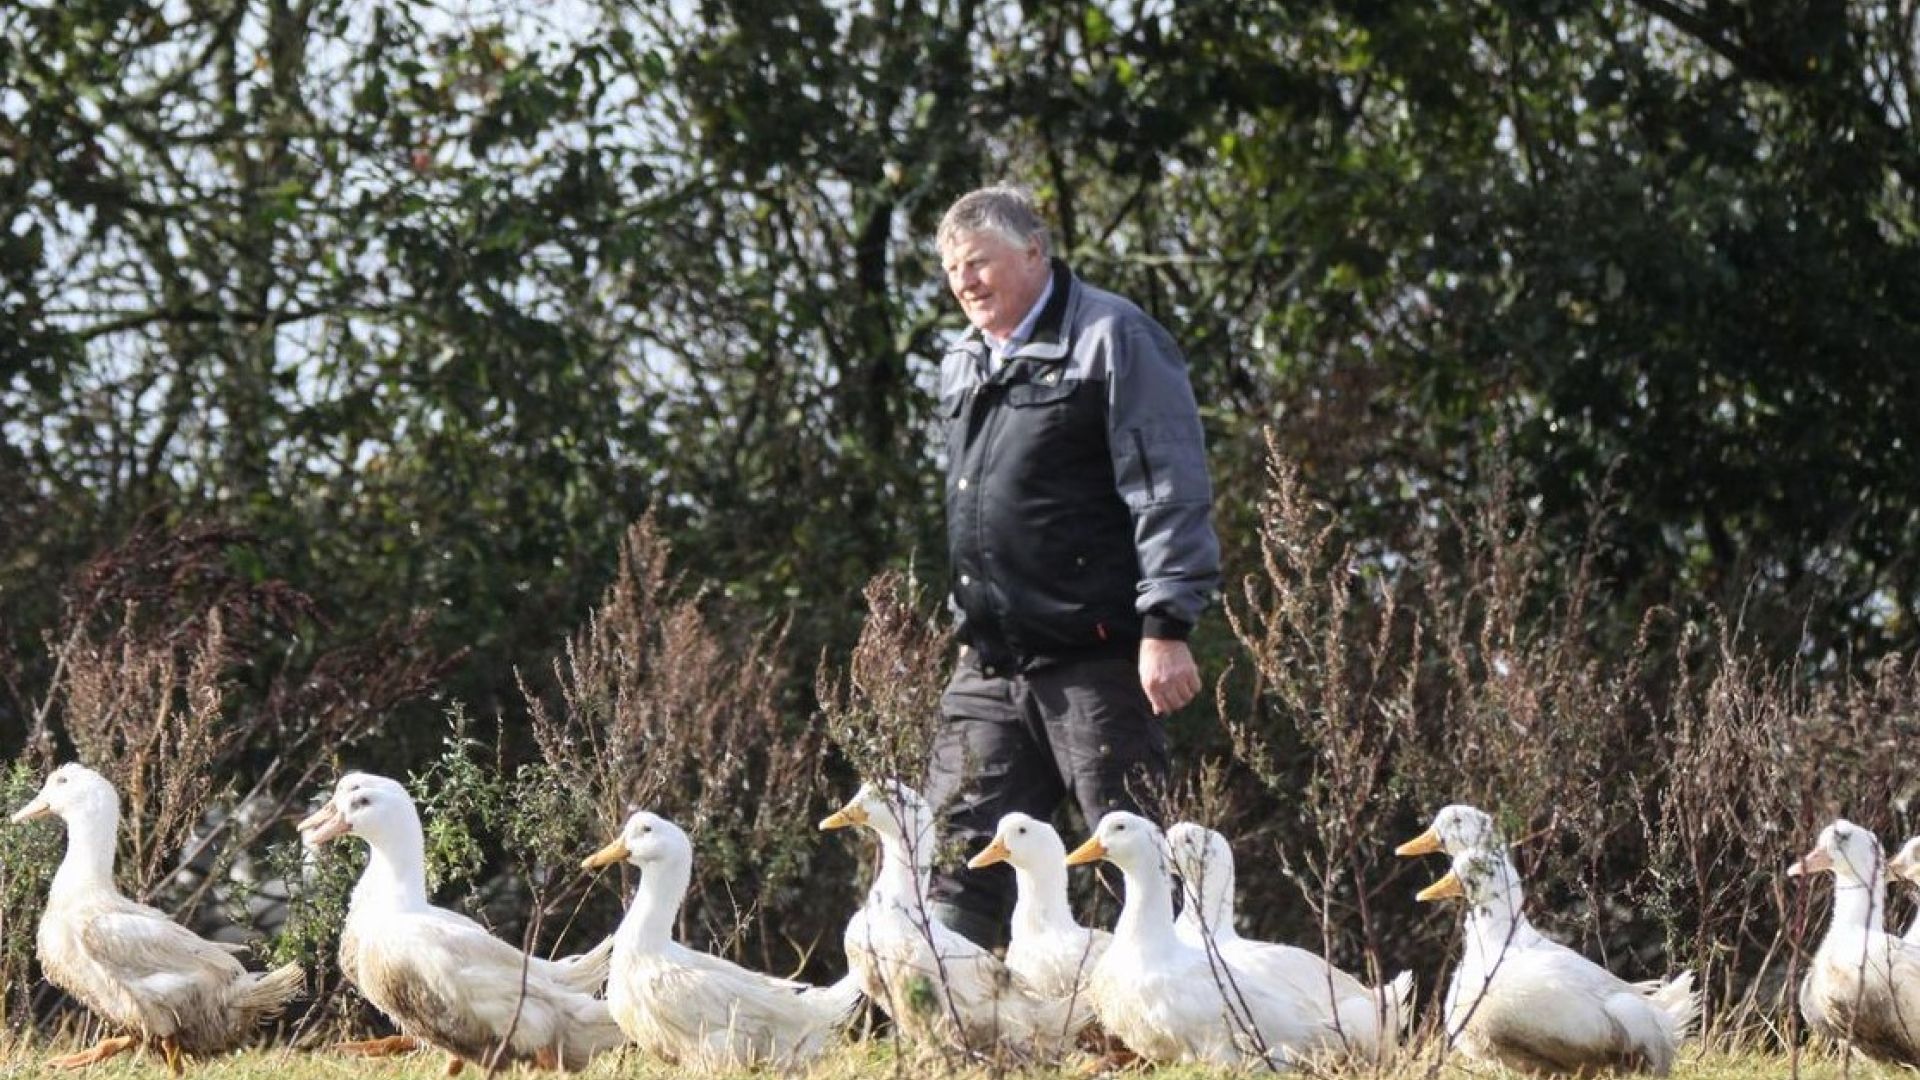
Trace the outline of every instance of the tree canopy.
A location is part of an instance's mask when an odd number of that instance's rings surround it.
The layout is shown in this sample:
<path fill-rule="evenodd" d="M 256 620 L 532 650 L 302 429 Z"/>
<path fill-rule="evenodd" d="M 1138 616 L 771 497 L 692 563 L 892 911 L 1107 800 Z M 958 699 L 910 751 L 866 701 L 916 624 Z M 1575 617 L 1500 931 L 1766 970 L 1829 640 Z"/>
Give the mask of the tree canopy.
<path fill-rule="evenodd" d="M 288 654 L 352 639 L 423 608 L 441 654 L 467 650 L 445 688 L 484 716 L 520 709 L 513 669 L 544 667 L 611 574 L 623 529 L 652 505 L 695 574 L 770 621 L 790 616 L 799 648 L 846 649 L 859 622 L 859 586 L 883 567 L 914 563 L 938 581 L 943 555 L 925 383 L 956 317 L 930 250 L 932 225 L 952 197 L 1003 178 L 1037 191 L 1075 268 L 1156 313 L 1187 349 L 1210 431 L 1230 573 L 1245 572 L 1267 428 L 1370 556 L 1390 566 L 1410 525 L 1482 492 L 1496 463 L 1516 470 L 1557 543 L 1601 540 L 1610 592 L 1592 616 L 1626 637 L 1655 603 L 1737 609 L 1767 648 L 1820 665 L 1913 648 L 1920 591 L 1920 472 L 1910 420 L 1920 409 L 1920 144 L 1914 3 L 1482 0 L 1434 6 L 1356 0 L 1009 3 L 996 0 L 724 0 L 663 4 L 287 0 L 156 5 L 90 0 L 8 6 L 0 39 L 0 273 L 0 482 L 11 496 L 0 541 L 0 612 L 10 679 L 0 729 L 17 739 L 48 675 L 44 644 L 81 565 L 140 529 L 214 520 L 234 529 L 229 570 L 311 596 L 314 617 L 281 630 Z"/>

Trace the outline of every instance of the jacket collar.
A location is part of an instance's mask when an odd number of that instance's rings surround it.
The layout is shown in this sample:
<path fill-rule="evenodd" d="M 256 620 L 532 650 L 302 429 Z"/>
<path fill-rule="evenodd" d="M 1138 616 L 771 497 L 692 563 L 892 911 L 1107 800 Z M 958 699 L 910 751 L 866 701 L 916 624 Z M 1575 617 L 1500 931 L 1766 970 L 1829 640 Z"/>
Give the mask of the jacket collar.
<path fill-rule="evenodd" d="M 1068 265 L 1058 257 L 1052 257 L 1052 291 L 1028 338 L 1004 358 L 1008 361 L 1022 359 L 1056 361 L 1067 357 L 1068 345 L 1064 333 L 1067 321 L 1066 316 L 1077 283 Z M 976 361 L 984 365 L 989 349 L 982 332 L 976 327 L 971 327 L 950 348 L 963 350 L 973 355 Z"/>
<path fill-rule="evenodd" d="M 1074 282 L 1071 271 L 1062 259 L 1055 257 L 1051 261 L 1053 278 L 1052 293 L 1034 326 L 1029 338 L 1007 356 L 1008 360 L 1019 358 L 1042 360 L 1059 360 L 1067 355 L 1067 344 L 1063 336 L 1065 314 Z"/>

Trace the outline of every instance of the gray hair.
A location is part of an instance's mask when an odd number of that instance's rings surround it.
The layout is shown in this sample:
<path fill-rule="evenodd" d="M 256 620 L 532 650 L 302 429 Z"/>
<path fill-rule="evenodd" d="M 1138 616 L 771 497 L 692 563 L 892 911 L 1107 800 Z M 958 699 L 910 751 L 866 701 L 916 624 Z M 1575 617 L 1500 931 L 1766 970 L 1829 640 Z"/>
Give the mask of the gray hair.
<path fill-rule="evenodd" d="M 1049 252 L 1048 229 L 1027 192 L 1014 186 L 996 185 L 977 189 L 962 196 L 944 214 L 936 234 L 937 245 L 943 251 L 963 236 L 984 232 L 995 233 L 1016 244 L 1037 243 L 1043 256 Z"/>

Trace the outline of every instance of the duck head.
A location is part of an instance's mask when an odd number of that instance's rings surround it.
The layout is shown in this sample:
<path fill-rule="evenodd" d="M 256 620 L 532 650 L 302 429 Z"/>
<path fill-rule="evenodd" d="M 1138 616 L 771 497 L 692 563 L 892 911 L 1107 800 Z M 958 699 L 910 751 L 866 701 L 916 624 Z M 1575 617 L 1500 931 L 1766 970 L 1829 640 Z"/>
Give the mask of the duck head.
<path fill-rule="evenodd" d="M 340 819 L 340 808 L 350 801 L 354 793 L 376 787 L 382 787 L 405 794 L 405 789 L 398 782 L 386 777 L 364 772 L 349 772 L 340 777 L 328 799 L 313 813 L 298 823 L 297 828 L 306 847 L 316 847 L 336 837 L 345 831 Z"/>
<path fill-rule="evenodd" d="M 1006 861 L 1017 868 L 1029 870 L 1048 865 L 1058 866 L 1064 861 L 1066 850 L 1056 830 L 1049 824 L 1022 813 L 1015 812 L 1003 816 L 990 843 L 967 862 L 968 867 L 978 869 Z"/>
<path fill-rule="evenodd" d="M 1179 822 L 1165 831 L 1165 839 L 1175 868 L 1182 878 L 1192 883 L 1230 881 L 1233 871 L 1233 855 L 1227 839 L 1218 832 L 1193 822 Z"/>
<path fill-rule="evenodd" d="M 383 842 L 419 834 L 421 828 L 417 808 L 404 786 L 392 779 L 371 774 L 355 773 L 342 778 L 328 804 L 302 823 L 303 837 L 308 845 L 318 847 L 349 833 L 361 837 L 377 847 Z"/>
<path fill-rule="evenodd" d="M 864 783 L 848 803 L 819 823 L 820 830 L 832 830 L 863 825 L 886 838 L 904 842 L 922 839 L 931 834 L 934 819 L 931 808 L 917 791 L 900 781 L 889 779 Z"/>
<path fill-rule="evenodd" d="M 1092 836 L 1064 859 L 1067 865 L 1080 865 L 1105 859 L 1127 873 L 1142 876 L 1166 873 L 1168 860 L 1166 842 L 1159 827 L 1141 816 L 1123 811 L 1114 811 L 1103 816 Z"/>
<path fill-rule="evenodd" d="M 618 837 L 585 859 L 581 865 L 583 869 L 595 870 L 624 861 L 643 869 L 666 862 L 690 863 L 692 849 L 690 840 L 685 832 L 672 822 L 655 814 L 642 811 L 630 816 Z"/>
<path fill-rule="evenodd" d="M 120 807 L 119 798 L 112 784 L 97 772 L 79 763 L 68 763 L 57 768 L 49 775 L 36 797 L 13 813 L 10 819 L 15 825 L 47 816 L 58 816 L 64 821 L 70 822 L 83 815 L 117 822 Z"/>
<path fill-rule="evenodd" d="M 1475 807 L 1465 804 L 1450 804 L 1436 813 L 1430 827 L 1417 837 L 1397 847 L 1395 853 L 1403 858 L 1443 852 L 1453 857 L 1473 849 L 1504 847 L 1504 842 L 1491 816 Z"/>
<path fill-rule="evenodd" d="M 1470 849 L 1455 856 L 1448 874 L 1416 894 L 1417 901 L 1429 902 L 1445 899 L 1463 899 L 1475 910 L 1512 914 L 1519 911 L 1523 898 L 1523 888 L 1517 870 L 1502 852 L 1482 849 Z"/>
<path fill-rule="evenodd" d="M 1879 841 L 1873 833 L 1844 819 L 1837 819 L 1821 831 L 1812 849 L 1787 869 L 1788 876 L 1802 876 L 1822 872 L 1832 872 L 1838 883 L 1844 885 L 1859 885 L 1868 884 L 1878 879 L 1885 866 Z"/>

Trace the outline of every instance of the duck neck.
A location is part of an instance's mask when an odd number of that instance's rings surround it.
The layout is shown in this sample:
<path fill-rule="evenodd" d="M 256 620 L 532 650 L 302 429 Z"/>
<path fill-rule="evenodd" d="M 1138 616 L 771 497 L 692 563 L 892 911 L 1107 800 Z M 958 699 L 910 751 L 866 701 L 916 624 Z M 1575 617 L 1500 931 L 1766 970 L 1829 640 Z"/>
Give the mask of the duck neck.
<path fill-rule="evenodd" d="M 933 830 L 927 827 L 917 830 L 913 840 L 887 833 L 880 833 L 881 864 L 873 885 L 873 891 L 887 895 L 903 902 L 914 902 L 925 898 L 929 888 L 931 859 L 935 842 Z"/>
<path fill-rule="evenodd" d="M 364 900 L 383 909 L 420 910 L 429 906 L 425 877 L 424 839 L 417 825 L 411 829 L 397 829 L 375 841 L 369 837 L 369 861 L 354 892 L 355 905 Z"/>
<path fill-rule="evenodd" d="M 1230 941 L 1238 937 L 1234 925 L 1234 879 L 1231 867 L 1221 867 L 1210 862 L 1197 876 L 1197 880 L 1187 889 L 1187 902 L 1179 914 L 1179 922 L 1195 932 L 1211 936 L 1217 941 Z"/>
<path fill-rule="evenodd" d="M 1068 884 L 1064 862 L 1048 862 L 1037 868 L 1014 866 L 1017 891 L 1011 926 L 1015 935 L 1043 935 L 1074 923 L 1068 901 Z"/>
<path fill-rule="evenodd" d="M 66 819 L 67 849 L 50 886 L 50 897 L 78 894 L 79 892 L 115 889 L 113 876 L 118 818 L 117 812 L 91 810 L 74 814 Z"/>
<path fill-rule="evenodd" d="M 1830 927 L 1830 931 L 1848 928 L 1863 930 L 1869 933 L 1884 932 L 1885 912 L 1884 908 L 1885 884 L 1883 875 L 1874 873 L 1869 881 L 1844 882 L 1836 880 Z"/>
<path fill-rule="evenodd" d="M 1466 928 L 1467 948 L 1478 953 L 1484 962 L 1492 964 L 1507 950 L 1522 944 L 1536 935 L 1524 913 L 1522 895 L 1515 889 L 1495 896 L 1483 904 L 1472 904 L 1469 909 Z"/>
<path fill-rule="evenodd" d="M 1505 951 L 1517 944 L 1529 928 L 1524 915 L 1496 905 L 1488 907 L 1475 907 L 1468 915 L 1466 932 L 1470 948 L 1488 960 L 1496 959 Z"/>
<path fill-rule="evenodd" d="M 690 861 L 664 858 L 643 869 L 641 879 L 632 902 L 615 935 L 615 950 L 649 952 L 658 950 L 671 942 L 674 924 L 691 879 Z"/>
<path fill-rule="evenodd" d="M 1160 944 L 1174 937 L 1174 918 L 1171 894 L 1172 882 L 1164 863 L 1157 860 L 1151 866 L 1123 868 L 1125 891 L 1124 902 L 1114 930 L 1115 940 L 1126 939 L 1142 944 Z"/>

